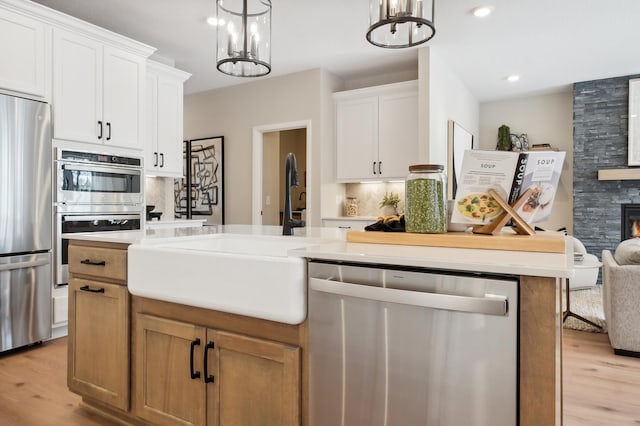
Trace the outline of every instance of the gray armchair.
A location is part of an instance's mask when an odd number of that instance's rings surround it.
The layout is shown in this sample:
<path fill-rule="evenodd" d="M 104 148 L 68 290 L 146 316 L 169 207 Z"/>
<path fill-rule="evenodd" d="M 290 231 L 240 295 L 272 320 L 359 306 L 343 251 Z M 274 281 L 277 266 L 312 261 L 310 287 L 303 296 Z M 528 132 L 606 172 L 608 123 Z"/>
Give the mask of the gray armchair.
<path fill-rule="evenodd" d="M 602 254 L 603 272 L 603 305 L 605 317 L 607 323 L 610 342 L 616 354 L 621 355 L 640 357 L 640 264 L 620 264 L 615 260 L 619 257 L 617 251 L 615 259 L 610 250 L 604 250 Z"/>

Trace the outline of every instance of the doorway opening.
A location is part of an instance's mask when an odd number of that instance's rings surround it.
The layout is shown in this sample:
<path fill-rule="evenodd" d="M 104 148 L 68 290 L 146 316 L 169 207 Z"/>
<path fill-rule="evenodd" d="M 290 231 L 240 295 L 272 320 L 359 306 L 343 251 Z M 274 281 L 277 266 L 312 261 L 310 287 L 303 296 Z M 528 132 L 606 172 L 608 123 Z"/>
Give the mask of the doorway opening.
<path fill-rule="evenodd" d="M 284 203 L 284 167 L 286 156 L 290 151 L 296 155 L 299 182 L 299 186 L 291 189 L 291 200 L 294 219 L 302 219 L 309 225 L 311 218 L 311 190 L 312 174 L 310 157 L 311 147 L 311 121 L 302 121 L 254 127 L 253 133 L 252 224 L 257 225 L 281 225 Z"/>

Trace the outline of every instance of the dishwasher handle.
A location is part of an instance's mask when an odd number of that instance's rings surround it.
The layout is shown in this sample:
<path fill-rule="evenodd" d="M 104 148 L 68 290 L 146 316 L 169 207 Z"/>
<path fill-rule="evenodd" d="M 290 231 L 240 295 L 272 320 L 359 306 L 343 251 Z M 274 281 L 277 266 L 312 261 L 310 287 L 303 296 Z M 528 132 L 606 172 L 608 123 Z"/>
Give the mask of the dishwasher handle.
<path fill-rule="evenodd" d="M 501 316 L 505 316 L 508 311 L 508 302 L 506 296 L 491 295 L 487 294 L 483 297 L 475 297 L 423 292 L 370 286 L 315 278 L 310 278 L 309 283 L 310 289 L 315 291 L 376 301 L 401 304 L 436 309 Z"/>

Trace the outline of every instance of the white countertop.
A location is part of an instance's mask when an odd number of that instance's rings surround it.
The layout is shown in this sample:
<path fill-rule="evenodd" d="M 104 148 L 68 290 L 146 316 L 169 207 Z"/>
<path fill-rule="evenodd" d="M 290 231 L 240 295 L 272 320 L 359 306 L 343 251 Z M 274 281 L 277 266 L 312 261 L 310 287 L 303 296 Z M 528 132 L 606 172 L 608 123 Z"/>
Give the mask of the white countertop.
<path fill-rule="evenodd" d="M 169 227 L 194 227 L 203 226 L 205 219 L 179 219 L 175 220 L 147 220 L 145 223 L 145 228 L 148 229 L 152 228 Z"/>
<path fill-rule="evenodd" d="M 567 244 L 568 248 L 565 254 L 495 250 L 426 247 L 398 245 L 347 243 L 345 239 L 345 229 L 307 227 L 293 229 L 296 236 L 316 238 L 333 241 L 290 251 L 289 256 L 341 261 L 379 264 L 400 265 L 458 271 L 468 271 L 501 274 L 567 278 L 572 278 L 574 274 L 573 254 L 572 243 Z M 198 227 L 148 229 L 144 231 L 121 231 L 109 232 L 64 234 L 62 238 L 119 243 L 142 244 L 153 244 L 178 239 L 192 239 L 219 233 L 261 235 L 281 235 L 281 226 L 217 225 Z"/>

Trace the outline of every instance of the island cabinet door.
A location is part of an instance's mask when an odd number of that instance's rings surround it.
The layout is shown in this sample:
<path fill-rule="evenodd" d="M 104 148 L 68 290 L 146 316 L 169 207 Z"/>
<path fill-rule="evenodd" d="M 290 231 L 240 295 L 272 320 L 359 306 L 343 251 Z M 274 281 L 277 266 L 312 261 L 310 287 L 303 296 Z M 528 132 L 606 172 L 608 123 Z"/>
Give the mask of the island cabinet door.
<path fill-rule="evenodd" d="M 300 348 L 288 345 L 226 332 L 208 330 L 205 356 L 207 368 L 205 373 L 209 388 L 207 395 L 208 425 L 219 426 L 243 425 L 260 426 L 287 426 L 300 425 L 301 413 Z"/>
<path fill-rule="evenodd" d="M 128 412 L 129 404 L 129 297 L 126 286 L 76 278 L 69 280 L 69 325 L 68 358 L 68 386 L 73 391 Z"/>
<path fill-rule="evenodd" d="M 133 402 L 135 415 L 155 425 L 205 425 L 206 416 L 205 383 L 203 379 L 203 351 L 206 335 L 206 329 L 190 324 L 138 313 L 135 318 L 134 377 L 134 397 Z"/>

